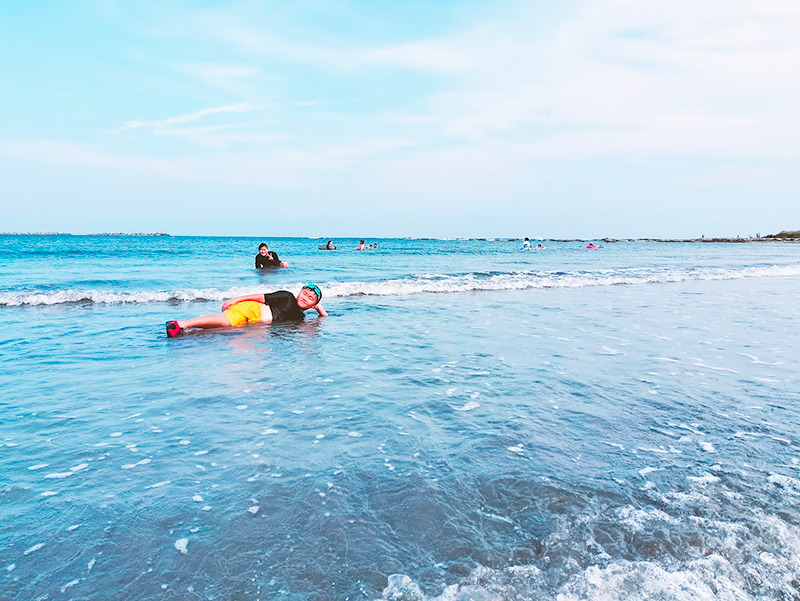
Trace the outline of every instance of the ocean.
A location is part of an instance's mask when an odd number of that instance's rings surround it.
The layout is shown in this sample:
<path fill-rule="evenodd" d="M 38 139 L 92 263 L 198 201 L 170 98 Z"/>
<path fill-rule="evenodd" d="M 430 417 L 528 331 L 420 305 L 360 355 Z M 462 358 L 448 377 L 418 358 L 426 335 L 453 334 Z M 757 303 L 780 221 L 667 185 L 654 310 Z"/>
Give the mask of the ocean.
<path fill-rule="evenodd" d="M 253 268 L 259 238 L 8 235 L 0 241 L 0 600 L 218 600 L 385 599 L 413 601 L 520 600 L 800 600 L 800 244 L 716 244 L 618 242 L 587 251 L 583 242 L 546 242 L 543 250 L 523 251 L 519 240 L 367 239 L 379 248 L 356 253 L 357 239 L 337 239 L 338 251 L 319 251 L 323 238 L 265 239 L 291 267 L 261 273 Z M 304 322 L 191 332 L 167 340 L 164 321 L 219 312 L 223 299 L 247 293 L 298 289 L 310 281 L 322 287 L 328 318 L 309 312 Z"/>

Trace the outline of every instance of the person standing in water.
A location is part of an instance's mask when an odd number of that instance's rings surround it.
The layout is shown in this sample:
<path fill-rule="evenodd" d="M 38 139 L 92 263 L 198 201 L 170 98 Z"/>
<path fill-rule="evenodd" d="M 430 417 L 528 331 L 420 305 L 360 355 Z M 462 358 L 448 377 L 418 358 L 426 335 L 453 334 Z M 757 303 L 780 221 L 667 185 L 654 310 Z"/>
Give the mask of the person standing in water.
<path fill-rule="evenodd" d="M 361 239 L 359 245 L 355 250 L 360 251 L 362 251 L 366 249 L 365 243 L 365 239 Z"/>
<path fill-rule="evenodd" d="M 269 267 L 279 267 L 288 268 L 289 266 L 288 262 L 280 260 L 276 252 L 270 251 L 267 244 L 262 242 L 259 246 L 259 251 L 255 258 L 255 266 L 257 269 L 261 269 Z"/>
<path fill-rule="evenodd" d="M 314 284 L 308 284 L 302 288 L 297 297 L 289 291 L 279 291 L 265 294 L 259 293 L 237 297 L 225 301 L 222 306 L 222 314 L 211 314 L 185 320 L 173 320 L 166 322 L 166 336 L 172 339 L 186 329 L 193 328 L 217 328 L 234 327 L 254 323 L 270 323 L 278 321 L 303 320 L 305 310 L 314 308 L 321 317 L 328 315 L 320 303 L 322 296 L 320 288 Z"/>

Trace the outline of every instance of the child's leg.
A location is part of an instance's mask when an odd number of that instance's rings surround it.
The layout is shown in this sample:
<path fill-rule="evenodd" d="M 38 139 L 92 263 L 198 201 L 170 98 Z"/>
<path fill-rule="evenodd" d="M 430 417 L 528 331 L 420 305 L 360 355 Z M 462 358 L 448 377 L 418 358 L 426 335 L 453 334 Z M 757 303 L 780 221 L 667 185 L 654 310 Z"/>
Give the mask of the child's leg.
<path fill-rule="evenodd" d="M 227 316 L 223 314 L 217 315 L 206 315 L 186 320 L 178 320 L 179 327 L 183 329 L 190 328 L 201 328 L 224 327 L 231 327 L 231 322 Z"/>

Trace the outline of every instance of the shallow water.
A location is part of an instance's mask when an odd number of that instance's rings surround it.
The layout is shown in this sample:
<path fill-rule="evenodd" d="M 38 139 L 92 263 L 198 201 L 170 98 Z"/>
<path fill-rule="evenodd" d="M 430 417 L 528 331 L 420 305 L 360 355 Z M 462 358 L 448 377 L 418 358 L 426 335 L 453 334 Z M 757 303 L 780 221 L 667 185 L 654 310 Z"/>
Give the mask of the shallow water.
<path fill-rule="evenodd" d="M 269 241 L 292 268 L 263 274 L 250 268 L 258 240 L 223 238 L 0 237 L 0 386 L 0 599 L 61 599 L 791 599 L 800 597 L 800 429 L 798 417 L 800 350 L 800 246 L 773 244 L 722 245 L 610 244 L 590 252 L 577 243 L 548 243 L 546 251 L 520 252 L 518 241 L 379 240 L 378 252 L 317 251 L 318 240 L 292 239 Z M 306 281 L 319 282 L 330 317 L 289 324 L 190 333 L 170 341 L 163 336 L 163 321 L 219 311 L 222 298 L 254 290 L 297 289 Z"/>

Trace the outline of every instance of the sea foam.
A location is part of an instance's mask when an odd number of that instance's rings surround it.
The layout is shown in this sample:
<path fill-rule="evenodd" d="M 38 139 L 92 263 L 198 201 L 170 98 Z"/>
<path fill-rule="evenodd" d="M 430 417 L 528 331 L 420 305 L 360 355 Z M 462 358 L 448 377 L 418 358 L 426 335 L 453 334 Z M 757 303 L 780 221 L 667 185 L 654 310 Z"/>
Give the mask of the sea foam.
<path fill-rule="evenodd" d="M 452 293 L 476 291 L 493 291 L 600 286 L 656 284 L 675 282 L 794 276 L 800 275 L 800 265 L 773 265 L 760 267 L 710 267 L 683 269 L 672 267 L 623 268 L 596 271 L 584 270 L 563 271 L 531 270 L 514 270 L 495 272 L 473 272 L 459 275 L 419 274 L 400 278 L 370 281 L 331 281 L 320 283 L 326 298 L 360 296 L 402 296 L 424 293 Z M 253 292 L 251 288 L 233 287 L 228 289 L 214 288 L 152 291 L 148 290 L 132 291 L 66 289 L 38 293 L 16 292 L 0 292 L 0 306 L 27 306 L 81 303 L 114 304 L 137 303 L 162 303 L 180 301 L 218 301 Z M 295 282 L 284 287 L 297 293 L 305 283 Z"/>

